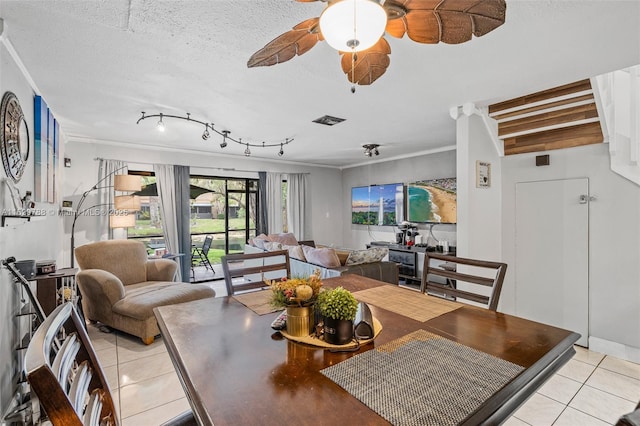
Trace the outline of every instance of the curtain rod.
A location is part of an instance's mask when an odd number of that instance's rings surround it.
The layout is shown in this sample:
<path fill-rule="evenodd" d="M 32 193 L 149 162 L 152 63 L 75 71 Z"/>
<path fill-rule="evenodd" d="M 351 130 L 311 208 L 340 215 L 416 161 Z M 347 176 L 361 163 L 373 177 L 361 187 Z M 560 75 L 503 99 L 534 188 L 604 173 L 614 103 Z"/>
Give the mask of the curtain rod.
<path fill-rule="evenodd" d="M 193 166 L 199 168 L 209 169 L 221 171 L 232 172 L 257 173 L 264 170 L 247 170 L 232 168 L 226 168 L 207 166 Z M 149 165 L 162 164 L 166 163 L 157 163 L 138 161 L 133 161 L 132 163 L 142 164 Z M 104 160 L 119 161 L 123 161 L 125 160 L 108 159 L 99 157 L 95 157 L 94 161 Z M 296 172 L 296 174 L 305 174 L 310 175 L 310 172 Z M 285 172 L 281 171 L 276 173 L 292 174 L 295 172 Z M 170 163 L 165 165 L 171 165 Z"/>

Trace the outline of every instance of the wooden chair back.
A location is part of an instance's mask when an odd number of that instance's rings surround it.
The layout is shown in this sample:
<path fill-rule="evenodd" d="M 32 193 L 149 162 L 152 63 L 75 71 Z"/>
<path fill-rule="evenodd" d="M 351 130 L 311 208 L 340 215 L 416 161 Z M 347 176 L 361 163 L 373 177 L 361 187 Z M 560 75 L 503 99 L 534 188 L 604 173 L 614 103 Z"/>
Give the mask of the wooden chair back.
<path fill-rule="evenodd" d="M 101 367 L 82 320 L 71 303 L 67 302 L 57 307 L 38 328 L 31 339 L 25 355 L 25 373 L 31 389 L 39 401 L 41 407 L 53 426 L 107 426 L 120 424 L 105 374 Z M 188 410 L 165 422 L 160 426 L 193 426 L 197 424 L 192 412 Z"/>
<path fill-rule="evenodd" d="M 478 303 L 493 311 L 497 309 L 500 295 L 507 267 L 504 263 L 464 258 L 427 252 L 425 255 L 421 286 L 421 292 L 456 300 L 465 299 Z"/>
<path fill-rule="evenodd" d="M 221 259 L 227 290 L 229 297 L 239 291 L 263 288 L 268 286 L 267 280 L 278 279 L 284 277 L 290 278 L 290 265 L 289 254 L 287 250 L 271 251 L 262 253 L 240 254 L 230 254 L 222 257 Z"/>
<path fill-rule="evenodd" d="M 119 425 L 112 397 L 105 377 L 83 324 L 72 304 L 68 302 L 57 307 L 44 321 L 36 331 L 28 346 L 25 358 L 25 367 L 27 379 L 41 406 L 54 426 L 63 425 Z M 59 350 L 56 340 L 60 342 Z"/>

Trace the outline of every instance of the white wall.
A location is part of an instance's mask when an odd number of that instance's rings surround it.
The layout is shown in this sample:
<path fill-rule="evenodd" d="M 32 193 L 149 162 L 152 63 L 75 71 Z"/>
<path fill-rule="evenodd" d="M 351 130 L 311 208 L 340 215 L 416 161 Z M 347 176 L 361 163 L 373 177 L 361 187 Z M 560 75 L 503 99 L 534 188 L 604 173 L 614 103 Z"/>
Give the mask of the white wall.
<path fill-rule="evenodd" d="M 315 167 L 261 160 L 253 158 L 242 158 L 203 153 L 192 153 L 176 150 L 169 150 L 133 148 L 121 145 L 78 142 L 69 142 L 66 146 L 66 157 L 71 158 L 71 167 L 66 169 L 68 176 L 62 189 L 65 198 L 73 201 L 75 207 L 82 193 L 93 186 L 98 179 L 98 162 L 96 158 L 114 159 L 128 161 L 131 169 L 152 171 L 152 163 L 186 165 L 191 166 L 191 173 L 215 176 L 242 177 L 258 178 L 257 171 L 266 171 L 288 173 L 309 173 L 309 187 L 311 204 L 309 222 L 310 226 L 308 238 L 324 244 L 342 244 L 342 212 L 340 204 L 335 201 L 342 198 L 341 171 L 335 168 Z M 92 217 L 80 217 L 76 224 L 76 247 L 89 242 L 106 238 L 97 228 L 97 219 Z M 84 204 L 90 206 L 97 203 L 96 195 L 92 194 Z M 65 235 L 70 234 L 71 218 L 66 218 L 65 223 Z M 70 247 L 64 246 L 64 255 L 66 262 L 70 261 Z M 220 170 L 224 168 L 237 170 Z"/>
<path fill-rule="evenodd" d="M 355 225 L 351 223 L 351 188 L 359 186 L 365 186 L 377 184 L 408 183 L 426 179 L 454 177 L 456 173 L 456 150 L 448 150 L 443 152 L 403 159 L 370 163 L 366 165 L 344 169 L 342 175 L 342 185 L 341 214 L 344 219 L 343 225 L 344 243 L 343 247 L 357 249 L 364 249 L 367 243 L 374 241 L 386 241 L 395 242 L 396 227 Z M 433 227 L 434 236 L 440 240 L 447 240 L 452 245 L 457 245 L 455 225 L 439 224 Z M 427 225 L 418 225 L 419 232 L 426 238 Z M 339 246 L 338 241 L 335 246 Z"/>
<path fill-rule="evenodd" d="M 612 172 L 609 165 L 608 144 L 599 144 L 545 152 L 550 155 L 550 166 L 535 167 L 535 157 L 540 152 L 515 155 L 498 158 L 487 131 L 479 116 L 461 116 L 458 120 L 458 231 L 459 252 L 472 257 L 493 257 L 509 264 L 500 300 L 499 311 L 513 314 L 515 310 L 515 242 L 515 184 L 521 182 L 585 177 L 589 179 L 590 194 L 596 197 L 589 207 L 589 345 L 591 349 L 640 363 L 640 220 L 640 187 Z M 492 157 L 492 191 L 475 189 L 475 160 Z"/>
<path fill-rule="evenodd" d="M 458 181 L 458 256 L 490 260 L 498 260 L 502 257 L 501 240 L 501 162 L 494 145 L 481 118 L 475 114 L 470 116 L 462 115 L 457 119 L 457 159 Z M 490 187 L 477 188 L 476 183 L 476 161 L 487 162 L 491 164 L 491 183 Z"/>
<path fill-rule="evenodd" d="M 44 260 L 53 259 L 60 261 L 59 257 L 61 240 L 61 221 L 57 215 L 58 205 L 39 203 L 35 208 L 46 210 L 47 216 L 32 219 L 29 223 L 0 228 L 0 260 L 12 256 L 19 260 L 24 259 Z M 0 361 L 0 416 L 4 413 L 13 394 L 12 379 L 18 367 L 15 349 L 20 338 L 18 331 L 18 323 L 14 315 L 18 311 L 21 292 L 19 286 L 14 283 L 8 272 L 3 268 L 0 272 Z M 35 93 L 16 64 L 3 43 L 0 43 L 0 97 L 7 91 L 15 93 L 20 103 L 29 128 L 31 142 L 28 165 L 21 180 L 17 186 L 23 196 L 27 190 L 34 191 L 34 171 L 33 138 L 34 110 L 33 101 Z M 6 176 L 3 169 L 0 173 L 0 209 L 5 213 L 14 209 L 4 180 Z"/>
<path fill-rule="evenodd" d="M 515 184 L 520 182 L 587 177 L 589 181 L 589 192 L 597 198 L 589 204 L 589 345 L 591 349 L 640 362 L 640 243 L 640 187 L 610 171 L 607 143 L 545 152 L 550 155 L 550 166 L 535 167 L 535 156 L 540 153 L 523 154 L 504 157 L 503 165 L 503 260 L 511 266 L 515 260 Z M 504 312 L 513 312 L 515 304 L 515 299 L 512 291 L 504 292 L 501 307 Z M 514 283 L 512 273 L 505 281 L 505 289 L 513 289 Z M 550 250 L 553 244 L 550 240 Z"/>

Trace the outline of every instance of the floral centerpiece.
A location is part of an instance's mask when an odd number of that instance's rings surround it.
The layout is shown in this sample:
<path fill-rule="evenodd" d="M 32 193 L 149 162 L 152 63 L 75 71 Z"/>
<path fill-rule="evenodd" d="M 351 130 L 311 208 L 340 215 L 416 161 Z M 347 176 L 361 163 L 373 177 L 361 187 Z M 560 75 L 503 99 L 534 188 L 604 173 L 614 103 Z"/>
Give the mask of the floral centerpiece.
<path fill-rule="evenodd" d="M 322 286 L 322 282 L 320 278 L 320 271 L 318 268 L 312 275 L 306 278 L 302 277 L 295 277 L 289 279 L 285 277 L 280 280 L 273 280 L 269 283 L 272 293 L 271 305 L 279 308 L 292 306 L 297 307 L 303 307 L 312 306 L 315 302 Z"/>
<path fill-rule="evenodd" d="M 314 312 L 314 305 L 322 286 L 322 282 L 320 278 L 320 270 L 318 269 L 310 276 L 306 278 L 302 277 L 295 277 L 290 279 L 284 278 L 280 280 L 274 280 L 270 282 L 270 286 L 272 293 L 271 304 L 275 307 L 285 307 L 287 312 L 286 327 L 287 333 L 293 336 L 307 336 L 315 329 Z"/>

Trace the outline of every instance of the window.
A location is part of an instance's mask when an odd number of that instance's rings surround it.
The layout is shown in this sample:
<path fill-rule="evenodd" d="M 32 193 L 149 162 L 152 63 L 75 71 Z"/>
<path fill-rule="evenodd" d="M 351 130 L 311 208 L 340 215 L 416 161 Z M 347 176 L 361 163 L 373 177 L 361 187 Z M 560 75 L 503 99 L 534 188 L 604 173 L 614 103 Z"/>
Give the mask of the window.
<path fill-rule="evenodd" d="M 213 236 L 213 240 L 208 256 L 211 263 L 220 263 L 220 258 L 227 253 L 243 252 L 246 241 L 256 235 L 256 226 L 259 208 L 258 179 L 199 176 L 192 175 L 190 181 L 191 186 L 190 233 L 193 246 L 201 246 L 207 235 Z M 137 214 L 137 227 L 128 229 L 128 237 L 142 240 L 147 245 L 149 254 L 163 254 L 165 247 L 162 226 L 162 221 L 153 173 L 129 172 L 143 175 L 143 187 L 141 201 L 142 209 Z"/>

